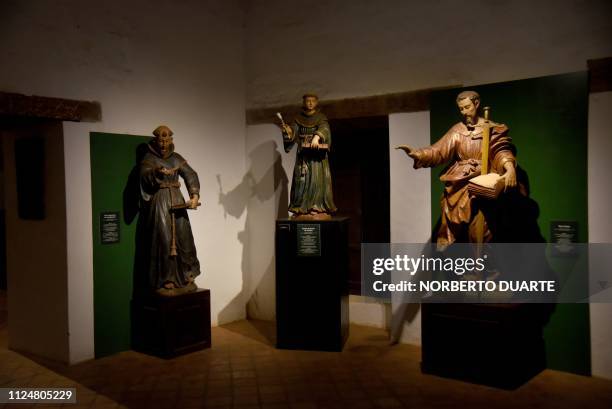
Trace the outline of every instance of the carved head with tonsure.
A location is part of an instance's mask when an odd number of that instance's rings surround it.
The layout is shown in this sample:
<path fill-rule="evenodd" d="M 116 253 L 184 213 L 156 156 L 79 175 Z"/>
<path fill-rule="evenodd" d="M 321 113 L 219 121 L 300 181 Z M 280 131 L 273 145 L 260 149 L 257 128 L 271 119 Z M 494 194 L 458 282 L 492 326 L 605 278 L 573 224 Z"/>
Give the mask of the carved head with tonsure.
<path fill-rule="evenodd" d="M 155 137 L 155 142 L 158 150 L 161 155 L 165 157 L 170 153 L 173 145 L 173 134 L 172 130 L 168 127 L 164 125 L 160 125 L 152 132 Z"/>
<path fill-rule="evenodd" d="M 304 111 L 308 112 L 312 112 L 315 111 L 318 105 L 319 100 L 317 95 L 310 93 L 308 93 L 303 95 L 303 107 Z"/>

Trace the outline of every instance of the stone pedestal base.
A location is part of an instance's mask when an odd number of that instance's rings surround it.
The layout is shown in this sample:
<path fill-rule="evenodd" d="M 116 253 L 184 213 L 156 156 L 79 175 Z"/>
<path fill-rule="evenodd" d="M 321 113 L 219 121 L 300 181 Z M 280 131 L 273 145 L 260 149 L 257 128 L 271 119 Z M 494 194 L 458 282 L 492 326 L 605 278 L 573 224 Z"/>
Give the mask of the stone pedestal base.
<path fill-rule="evenodd" d="M 211 347 L 210 300 L 210 289 L 199 289 L 196 291 L 171 297 L 155 295 L 138 296 L 132 300 L 132 346 L 134 350 L 164 358 L 170 358 L 206 348 Z"/>
<path fill-rule="evenodd" d="M 432 304 L 422 304 L 422 359 L 421 368 L 423 372 L 508 389 L 516 388 L 546 368 L 544 343 L 542 329 L 550 314 L 551 306 L 544 304 Z"/>

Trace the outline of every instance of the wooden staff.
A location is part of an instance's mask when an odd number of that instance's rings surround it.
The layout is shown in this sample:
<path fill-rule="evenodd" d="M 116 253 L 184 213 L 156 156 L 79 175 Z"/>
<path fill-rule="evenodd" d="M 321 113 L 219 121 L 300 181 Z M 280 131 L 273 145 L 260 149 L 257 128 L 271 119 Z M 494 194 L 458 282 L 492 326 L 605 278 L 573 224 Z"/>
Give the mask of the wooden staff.
<path fill-rule="evenodd" d="M 484 115 L 484 122 L 482 127 L 481 162 L 481 176 L 489 173 L 488 165 L 489 159 L 490 133 L 490 120 L 489 122 L 490 107 L 483 107 Z M 484 227 L 485 221 L 484 214 L 479 210 L 476 216 L 476 232 L 477 252 L 477 256 L 480 256 L 482 249 L 482 244 L 484 240 Z"/>
<path fill-rule="evenodd" d="M 176 235 L 176 230 L 175 213 L 170 208 L 171 222 L 171 233 L 172 235 L 170 247 L 170 254 L 168 255 L 172 256 L 170 257 L 177 256 Z M 169 189 L 171 207 L 173 202 L 172 194 L 172 191 L 173 190 Z"/>
<path fill-rule="evenodd" d="M 170 256 L 177 256 L 176 233 L 176 219 L 175 212 L 179 210 L 187 209 L 191 209 L 190 204 L 188 203 L 182 203 L 184 204 L 173 205 L 170 210 L 171 216 L 171 226 L 172 238 L 170 248 Z M 199 201 L 196 206 L 202 206 Z"/>
<path fill-rule="evenodd" d="M 169 189 L 171 207 L 170 211 L 171 219 L 171 234 L 172 234 L 170 246 L 170 256 L 177 256 L 176 233 L 176 226 L 175 215 L 172 209 L 173 200 L 172 189 Z M 168 175 L 173 175 L 180 169 L 180 165 L 179 167 L 169 168 L 161 167 L 161 173 Z"/>
<path fill-rule="evenodd" d="M 172 238 L 170 248 L 170 256 L 177 256 L 176 235 L 176 228 L 175 215 L 173 211 L 171 214 L 171 224 Z"/>

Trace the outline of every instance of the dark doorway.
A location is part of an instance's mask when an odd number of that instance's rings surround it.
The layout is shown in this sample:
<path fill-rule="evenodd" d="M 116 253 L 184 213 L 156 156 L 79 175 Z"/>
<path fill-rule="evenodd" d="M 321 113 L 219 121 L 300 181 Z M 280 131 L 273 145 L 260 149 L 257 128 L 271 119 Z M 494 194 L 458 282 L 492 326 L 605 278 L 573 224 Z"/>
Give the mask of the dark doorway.
<path fill-rule="evenodd" d="M 332 151 L 330 157 L 330 164 L 333 180 L 334 198 L 338 211 L 338 216 L 350 217 L 349 234 L 349 244 L 350 294 L 361 294 L 361 243 L 388 243 L 390 239 L 389 134 L 388 116 L 329 120 L 332 133 Z"/>

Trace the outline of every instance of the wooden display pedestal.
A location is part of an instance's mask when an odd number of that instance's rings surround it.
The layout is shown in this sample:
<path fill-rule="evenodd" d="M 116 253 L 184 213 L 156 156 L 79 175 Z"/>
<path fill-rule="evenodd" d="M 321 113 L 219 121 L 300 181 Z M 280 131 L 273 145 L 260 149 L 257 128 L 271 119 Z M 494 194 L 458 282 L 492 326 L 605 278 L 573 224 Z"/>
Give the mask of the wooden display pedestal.
<path fill-rule="evenodd" d="M 172 297 L 168 297 L 153 295 L 135 297 L 132 301 L 132 346 L 134 350 L 164 358 L 170 358 L 211 347 L 210 294 L 210 289 L 198 289 L 197 291 Z"/>
<path fill-rule="evenodd" d="M 348 287 L 348 218 L 333 218 L 327 221 L 302 221 L 287 219 L 281 219 L 276 221 L 276 305 L 277 327 L 277 347 L 283 349 L 296 349 L 330 351 L 341 351 L 349 334 Z"/>
<path fill-rule="evenodd" d="M 550 314 L 551 306 L 546 304 L 447 304 L 427 303 L 422 305 L 422 372 L 507 389 L 515 389 L 546 368 L 544 343 L 542 329 Z"/>

